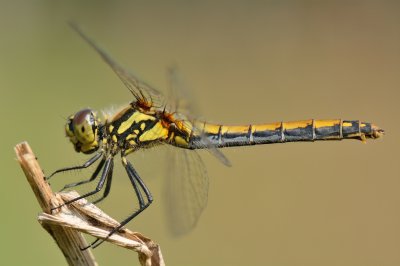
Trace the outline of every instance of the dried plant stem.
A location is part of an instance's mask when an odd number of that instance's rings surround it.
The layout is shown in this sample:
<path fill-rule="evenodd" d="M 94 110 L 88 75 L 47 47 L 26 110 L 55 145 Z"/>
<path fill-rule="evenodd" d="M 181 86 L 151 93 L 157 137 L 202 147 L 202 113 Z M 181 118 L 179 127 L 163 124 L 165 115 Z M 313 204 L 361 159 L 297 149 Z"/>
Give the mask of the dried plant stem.
<path fill-rule="evenodd" d="M 58 213 L 51 213 L 51 208 L 58 206 L 71 199 L 80 196 L 75 192 L 54 194 L 49 185 L 45 180 L 43 173 L 29 145 L 25 142 L 16 145 L 15 150 L 17 158 L 34 193 L 44 213 L 39 215 L 38 219 L 41 224 L 54 239 L 63 253 L 69 265 L 97 265 L 94 257 L 90 249 L 83 251 L 80 249 L 88 245 L 80 232 L 86 233 L 98 238 L 106 238 L 108 234 L 119 223 L 93 205 L 89 203 L 84 199 L 75 202 L 66 206 L 62 207 Z M 140 262 L 142 266 L 165 266 L 159 246 L 148 238 L 138 233 L 123 229 L 120 232 L 111 236 L 106 240 L 122 247 L 134 250 L 138 253 Z"/>

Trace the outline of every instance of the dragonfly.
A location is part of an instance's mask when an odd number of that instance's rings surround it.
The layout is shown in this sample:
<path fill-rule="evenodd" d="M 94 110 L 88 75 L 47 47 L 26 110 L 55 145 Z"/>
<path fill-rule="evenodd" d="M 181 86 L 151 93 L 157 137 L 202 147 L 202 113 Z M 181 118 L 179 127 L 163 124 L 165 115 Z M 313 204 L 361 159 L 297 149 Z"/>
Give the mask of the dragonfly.
<path fill-rule="evenodd" d="M 115 156 L 119 153 L 122 164 L 132 185 L 140 207 L 131 214 L 117 226 L 111 230 L 105 239 L 97 239 L 87 247 L 95 248 L 127 224 L 150 205 L 153 201 L 153 196 L 131 162 L 127 159 L 128 155 L 142 149 L 153 148 L 162 145 L 170 145 L 181 149 L 183 156 L 175 163 L 180 169 L 174 172 L 182 179 L 186 179 L 190 186 L 176 185 L 171 185 L 172 189 L 177 189 L 172 195 L 176 198 L 171 201 L 177 205 L 170 208 L 171 212 L 185 215 L 190 218 L 182 221 L 176 220 L 173 223 L 177 232 L 184 233 L 194 228 L 207 202 L 208 182 L 205 166 L 195 150 L 206 149 L 226 166 L 231 164 L 219 149 L 228 147 L 293 142 L 311 142 L 323 140 L 331 140 L 354 139 L 364 141 L 379 138 L 384 134 L 384 130 L 371 123 L 357 120 L 346 120 L 338 119 L 322 120 L 312 119 L 289 122 L 279 122 L 260 124 L 234 125 L 214 124 L 194 118 L 190 113 L 176 111 L 169 107 L 165 98 L 161 92 L 145 82 L 119 64 L 76 25 L 76 24 L 70 23 L 72 28 L 88 45 L 92 47 L 111 68 L 132 94 L 133 100 L 125 108 L 102 120 L 98 118 L 94 110 L 87 108 L 81 110 L 69 117 L 65 126 L 65 131 L 76 152 L 86 154 L 94 154 L 91 158 L 81 165 L 63 168 L 54 172 L 46 178 L 47 180 L 58 173 L 87 168 L 99 162 L 90 178 L 79 182 L 65 185 L 63 189 L 76 187 L 97 180 L 97 184 L 95 189 L 54 208 L 54 210 L 83 198 L 91 196 L 103 191 L 101 197 L 94 201 L 95 205 L 109 195 L 113 174 Z"/>

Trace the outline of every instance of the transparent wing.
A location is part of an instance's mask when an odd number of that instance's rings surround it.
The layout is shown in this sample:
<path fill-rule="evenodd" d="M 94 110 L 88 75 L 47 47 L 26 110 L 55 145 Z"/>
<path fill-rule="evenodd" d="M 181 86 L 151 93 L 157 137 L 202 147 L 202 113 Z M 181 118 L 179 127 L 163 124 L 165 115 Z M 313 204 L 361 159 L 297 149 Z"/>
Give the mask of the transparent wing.
<path fill-rule="evenodd" d="M 168 177 L 165 181 L 164 192 L 166 206 L 168 226 L 174 235 L 179 236 L 191 231 L 195 227 L 200 216 L 207 204 L 209 181 L 206 169 L 202 160 L 196 151 L 182 149 L 182 151 L 172 146 L 169 150 L 170 156 L 172 151 L 174 156 L 170 157 L 168 163 Z"/>
<path fill-rule="evenodd" d="M 209 181 L 206 168 L 200 156 L 196 151 L 170 147 L 168 151 L 167 179 L 164 188 L 168 225 L 172 233 L 177 236 L 185 234 L 193 229 L 207 204 Z M 179 74 L 176 67 L 170 67 L 168 70 L 169 89 L 170 105 L 166 108 L 172 113 L 175 122 L 179 122 L 187 131 L 193 130 L 193 133 L 200 137 L 201 144 L 204 145 L 205 149 L 226 165 L 230 165 L 228 159 L 206 138 L 201 130 L 195 127 L 194 123 L 198 109 L 193 100 L 194 97 L 184 84 L 182 79 Z"/>
<path fill-rule="evenodd" d="M 228 158 L 206 137 L 203 131 L 194 125 L 192 125 L 192 129 L 194 134 L 198 136 L 200 136 L 200 140 L 198 141 L 200 145 L 205 147 L 205 150 L 211 154 L 212 155 L 223 164 L 226 166 L 230 167 L 232 165 L 231 164 Z M 183 124 L 187 124 L 186 120 Z"/>
<path fill-rule="evenodd" d="M 71 22 L 69 24 L 73 30 L 74 30 L 93 48 L 97 51 L 104 61 L 108 64 L 134 96 L 137 102 L 146 104 L 148 106 L 161 107 L 165 104 L 163 95 L 156 89 L 145 82 L 139 79 L 138 77 L 121 66 L 99 46 L 90 38 L 75 24 Z"/>
<path fill-rule="evenodd" d="M 199 112 L 193 96 L 188 89 L 187 85 L 183 81 L 176 66 L 172 66 L 168 68 L 167 74 L 169 81 L 169 92 L 170 98 L 169 103 L 175 104 L 169 108 L 174 111 L 174 118 L 179 121 L 187 128 L 191 128 L 193 131 L 193 133 L 200 137 L 200 141 L 208 152 L 216 158 L 222 163 L 227 166 L 232 166 L 228 158 L 213 144 L 207 139 L 202 130 L 196 127 L 191 121 L 198 119 L 198 116 L 196 116 Z"/>
<path fill-rule="evenodd" d="M 196 103 L 193 99 L 195 98 L 192 91 L 185 83 L 176 65 L 173 65 L 167 68 L 168 90 L 168 97 L 169 95 L 168 103 L 174 104 L 169 108 L 177 114 L 179 114 L 191 120 L 195 118 L 194 116 L 199 114 L 199 109 Z"/>

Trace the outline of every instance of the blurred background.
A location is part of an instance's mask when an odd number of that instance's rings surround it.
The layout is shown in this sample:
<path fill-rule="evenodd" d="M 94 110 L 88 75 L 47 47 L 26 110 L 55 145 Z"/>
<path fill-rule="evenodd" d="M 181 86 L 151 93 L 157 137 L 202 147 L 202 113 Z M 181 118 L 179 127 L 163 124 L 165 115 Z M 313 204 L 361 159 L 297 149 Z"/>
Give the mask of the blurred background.
<path fill-rule="evenodd" d="M 2 213 L 0 250 L 2 265 L 65 265 L 65 260 L 52 239 L 35 220 L 40 208 L 15 159 L 14 145 L 25 140 L 29 142 L 46 174 L 62 167 L 83 163 L 87 157 L 76 153 L 64 135 L 63 129 L 66 117 L 85 107 L 101 110 L 127 103 L 131 100 L 130 94 L 106 64 L 66 24 L 72 19 L 121 63 L 158 88 L 166 88 L 166 67 L 176 62 L 194 95 L 203 117 L 212 122 L 231 124 L 271 122 L 285 120 L 336 118 L 355 119 L 376 123 L 388 132 L 383 139 L 363 144 L 357 141 L 298 143 L 225 149 L 224 153 L 234 165 L 228 169 L 206 153 L 201 152 L 210 176 L 210 186 L 208 206 L 195 229 L 191 233 L 180 238 L 171 237 L 166 228 L 161 194 L 164 174 L 164 157 L 157 149 L 133 154 L 130 158 L 153 193 L 155 203 L 127 227 L 150 237 L 161 245 L 167 265 L 400 265 L 400 196 L 399 151 L 400 23 L 400 4 L 396 1 L 67 1 L 1 1 L 0 6 L 0 108 L 2 116 L 1 137 L 2 192 L 0 201 Z M 125 174 L 117 157 L 113 189 L 101 208 L 118 219 L 125 218 L 136 202 Z M 100 265 L 138 265 L 136 253 L 104 243 L 93 251 Z M 80 171 L 55 177 L 52 183 L 54 189 L 85 176 Z"/>

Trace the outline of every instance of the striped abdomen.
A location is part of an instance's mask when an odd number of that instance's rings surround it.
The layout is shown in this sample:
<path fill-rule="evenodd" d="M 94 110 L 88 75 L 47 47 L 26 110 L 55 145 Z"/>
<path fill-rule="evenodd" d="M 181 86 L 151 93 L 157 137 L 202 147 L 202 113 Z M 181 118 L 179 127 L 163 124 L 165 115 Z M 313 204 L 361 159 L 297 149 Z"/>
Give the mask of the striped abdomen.
<path fill-rule="evenodd" d="M 384 133 L 384 131 L 371 123 L 356 121 L 350 121 L 337 119 L 333 120 L 318 120 L 310 119 L 310 120 L 287 122 L 279 122 L 268 124 L 261 124 L 245 126 L 231 126 L 219 125 L 197 122 L 195 124 L 202 136 L 192 132 L 189 138 L 188 147 L 192 149 L 204 148 L 208 145 L 204 141 L 205 137 L 209 143 L 218 147 L 241 146 L 246 145 L 265 144 L 304 141 L 328 140 L 357 139 L 364 141 L 368 138 L 380 138 Z"/>

